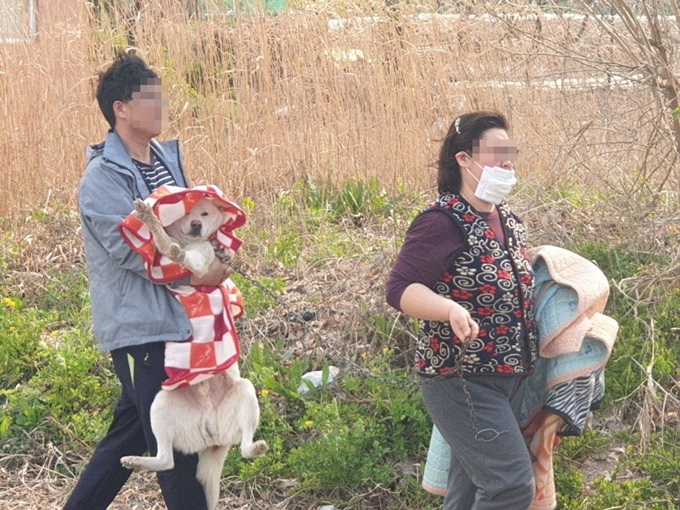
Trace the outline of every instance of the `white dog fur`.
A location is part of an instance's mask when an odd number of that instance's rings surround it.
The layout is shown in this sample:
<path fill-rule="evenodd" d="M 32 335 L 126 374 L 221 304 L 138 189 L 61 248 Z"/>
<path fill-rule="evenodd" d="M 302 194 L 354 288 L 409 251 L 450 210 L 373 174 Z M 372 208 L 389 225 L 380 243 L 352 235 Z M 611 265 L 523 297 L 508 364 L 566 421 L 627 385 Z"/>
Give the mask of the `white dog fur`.
<path fill-rule="evenodd" d="M 259 423 L 259 406 L 255 389 L 249 380 L 241 377 L 237 362 L 227 370 L 195 385 L 170 391 L 162 389 L 156 396 L 150 410 L 151 425 L 159 448 L 155 457 L 126 456 L 121 458 L 121 464 L 128 469 L 158 471 L 170 469 L 174 466 L 173 449 L 187 454 L 200 453 L 196 476 L 204 488 L 209 510 L 214 510 L 219 498 L 219 488 L 223 464 L 231 446 L 240 443 L 241 454 L 247 458 L 259 456 L 268 451 L 268 446 L 264 440 L 252 441 Z M 205 274 L 215 257 L 214 250 L 208 239 L 224 221 L 221 209 L 211 199 L 204 199 L 194 205 L 189 213 L 164 230 L 149 206 L 141 200 L 135 201 L 135 213 L 147 226 L 152 233 L 154 243 L 159 251 L 199 276 Z"/>

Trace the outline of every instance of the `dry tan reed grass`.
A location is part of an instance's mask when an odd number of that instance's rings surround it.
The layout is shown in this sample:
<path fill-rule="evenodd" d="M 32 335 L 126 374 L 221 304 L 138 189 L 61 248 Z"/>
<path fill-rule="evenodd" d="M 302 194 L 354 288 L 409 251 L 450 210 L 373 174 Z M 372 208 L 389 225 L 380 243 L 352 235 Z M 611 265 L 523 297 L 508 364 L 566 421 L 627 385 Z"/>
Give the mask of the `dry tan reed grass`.
<path fill-rule="evenodd" d="M 574 182 L 584 189 L 598 188 L 634 199 L 640 188 L 639 173 L 645 154 L 650 151 L 648 174 L 663 175 L 670 159 L 667 140 L 648 140 L 655 119 L 654 98 L 645 86 L 626 87 L 605 81 L 597 86 L 573 87 L 568 80 L 607 77 L 594 70 L 593 62 L 626 58 L 593 24 L 567 19 L 505 21 L 463 17 L 419 17 L 405 7 L 390 12 L 379 4 L 341 8 L 343 15 L 376 18 L 348 23 L 341 29 L 329 28 L 329 19 L 338 16 L 328 5 L 274 16 L 243 16 L 236 21 L 219 16 L 194 22 L 159 1 L 145 2 L 136 22 L 128 25 L 143 56 L 163 74 L 170 90 L 172 121 L 165 135 L 183 140 L 188 172 L 194 183 L 212 182 L 224 187 L 233 197 L 270 195 L 302 177 L 365 178 L 375 176 L 390 191 L 403 181 L 419 190 L 432 187 L 433 175 L 427 165 L 435 159 L 438 143 L 450 121 L 461 111 L 493 107 L 508 113 L 521 146 L 520 175 L 542 190 Z M 126 45 L 126 30 L 121 19 L 93 20 L 90 14 L 74 29 L 42 33 L 37 43 L 0 46 L 0 157 L 4 163 L 0 175 L 0 216 L 15 218 L 50 198 L 73 208 L 78 180 L 83 170 L 85 145 L 102 140 L 106 127 L 94 99 L 95 73 L 109 64 L 116 50 Z M 590 55 L 591 62 L 570 58 L 569 51 Z M 667 189 L 679 189 L 677 171 L 666 184 Z"/>

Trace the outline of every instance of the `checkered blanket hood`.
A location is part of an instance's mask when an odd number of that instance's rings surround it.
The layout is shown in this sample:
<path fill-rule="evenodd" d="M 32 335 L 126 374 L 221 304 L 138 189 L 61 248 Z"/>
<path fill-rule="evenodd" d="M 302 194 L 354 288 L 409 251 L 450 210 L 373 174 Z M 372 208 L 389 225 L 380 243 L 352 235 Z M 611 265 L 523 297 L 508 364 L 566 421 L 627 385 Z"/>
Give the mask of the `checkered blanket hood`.
<path fill-rule="evenodd" d="M 244 313 L 241 293 L 231 280 L 227 279 L 221 286 L 190 286 L 186 285 L 167 289 L 184 305 L 192 327 L 192 336 L 184 342 L 165 342 L 165 368 L 168 378 L 163 384 L 163 389 L 172 390 L 201 382 L 225 370 L 240 358 L 240 347 L 234 321 Z M 211 198 L 223 206 L 224 222 L 211 240 L 232 255 L 238 250 L 243 242 L 233 234 L 233 230 L 243 225 L 246 220 L 244 212 L 235 204 L 225 199 L 221 190 L 215 186 L 200 186 L 189 189 L 172 186 L 161 186 L 145 200 L 152 208 L 162 225 L 166 227 L 189 212 L 194 205 L 203 198 Z M 129 246 L 143 258 L 150 280 L 155 283 L 166 283 L 191 275 L 190 271 L 159 253 L 152 241 L 152 236 L 145 224 L 131 212 L 119 225 L 120 233 Z"/>

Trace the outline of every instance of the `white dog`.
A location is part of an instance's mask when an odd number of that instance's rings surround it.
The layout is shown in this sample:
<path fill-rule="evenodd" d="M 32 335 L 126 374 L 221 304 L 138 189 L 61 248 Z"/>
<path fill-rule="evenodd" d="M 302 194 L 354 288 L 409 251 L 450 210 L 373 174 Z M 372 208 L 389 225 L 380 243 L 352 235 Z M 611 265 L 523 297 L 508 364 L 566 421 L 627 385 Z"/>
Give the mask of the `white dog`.
<path fill-rule="evenodd" d="M 126 456 L 121 458 L 121 464 L 129 469 L 157 471 L 170 469 L 174 466 L 173 449 L 187 454 L 200 453 L 196 476 L 204 487 L 209 510 L 215 509 L 219 496 L 219 484 L 224 461 L 231 446 L 239 443 L 243 457 L 249 458 L 263 455 L 269 448 L 264 440 L 252 442 L 259 422 L 259 406 L 255 389 L 250 380 L 240 377 L 238 364 L 234 363 L 229 369 L 197 384 L 169 391 L 163 389 L 156 395 L 150 410 L 151 425 L 159 448 L 155 457 Z M 198 275 L 205 274 L 215 257 L 214 249 L 208 239 L 224 221 L 222 211 L 211 199 L 203 199 L 192 207 L 191 212 L 175 222 L 164 230 L 149 206 L 139 199 L 135 203 L 135 214 L 145 223 L 152 233 L 154 243 L 159 251 Z"/>

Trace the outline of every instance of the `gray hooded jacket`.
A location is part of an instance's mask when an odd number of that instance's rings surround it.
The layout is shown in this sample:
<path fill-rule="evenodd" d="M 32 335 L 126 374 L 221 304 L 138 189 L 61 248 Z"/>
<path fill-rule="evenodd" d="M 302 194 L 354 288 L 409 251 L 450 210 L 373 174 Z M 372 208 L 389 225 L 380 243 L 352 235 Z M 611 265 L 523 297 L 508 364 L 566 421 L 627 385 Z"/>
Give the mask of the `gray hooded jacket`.
<path fill-rule="evenodd" d="M 133 202 L 136 198 L 146 198 L 151 192 L 135 166 L 120 137 L 111 130 L 102 144 L 88 147 L 86 171 L 80 182 L 78 197 L 91 298 L 94 335 L 101 351 L 109 351 L 123 347 L 158 341 L 184 341 L 191 335 L 191 327 L 184 308 L 167 290 L 165 286 L 152 283 L 149 279 L 141 256 L 132 251 L 122 238 L 118 229 L 120 222 L 134 209 Z M 154 149 L 179 186 L 188 187 L 182 166 L 180 149 L 177 141 L 159 143 L 152 141 Z"/>

